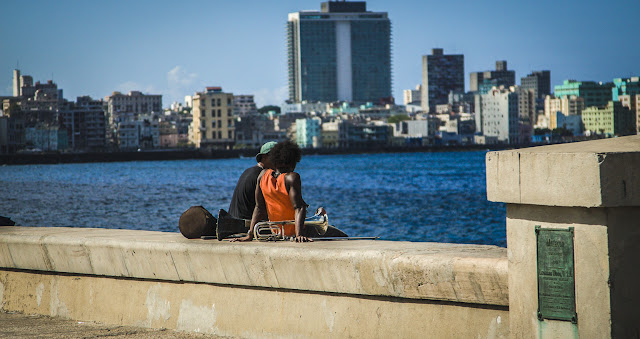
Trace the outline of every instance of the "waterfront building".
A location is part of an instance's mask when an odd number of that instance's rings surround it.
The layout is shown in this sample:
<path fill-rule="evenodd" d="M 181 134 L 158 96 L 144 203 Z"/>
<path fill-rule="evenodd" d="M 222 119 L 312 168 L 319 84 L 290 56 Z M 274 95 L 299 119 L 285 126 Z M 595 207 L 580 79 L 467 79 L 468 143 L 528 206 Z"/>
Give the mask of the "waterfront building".
<path fill-rule="evenodd" d="M 521 84 L 519 87 L 519 105 L 520 119 L 527 125 L 531 126 L 537 122 L 537 116 L 544 113 L 544 101 L 546 96 L 550 94 L 551 87 L 550 84 L 550 71 L 546 70 L 541 71 L 535 71 L 525 77 L 521 77 Z"/>
<path fill-rule="evenodd" d="M 348 102 L 335 102 L 327 104 L 327 113 L 334 115 L 344 115 L 342 114 L 351 115 L 355 115 L 359 113 L 361 106 L 353 105 Z"/>
<path fill-rule="evenodd" d="M 558 125 L 555 113 L 560 112 L 565 116 L 581 115 L 583 110 L 585 107 L 584 102 L 584 98 L 574 96 L 558 98 L 551 95 L 546 95 L 544 102 L 544 115 L 548 118 L 550 130 L 563 126 Z"/>
<path fill-rule="evenodd" d="M 537 99 L 533 90 L 523 88 L 517 85 L 518 97 L 518 103 L 519 119 L 525 130 L 532 129 L 533 125 L 537 120 L 537 105 Z M 541 102 L 544 104 L 544 101 Z"/>
<path fill-rule="evenodd" d="M 323 113 L 328 111 L 329 104 L 326 102 L 308 102 L 305 101 L 301 102 L 288 102 L 284 103 L 281 107 L 281 114 L 302 113 Z M 345 104 L 348 106 L 348 103 Z"/>
<path fill-rule="evenodd" d="M 54 111 L 58 110 L 63 103 L 63 93 L 62 89 L 58 89 L 57 85 L 50 79 L 46 83 L 36 82 L 34 85 L 32 76 L 22 75 L 20 70 L 14 68 L 12 85 L 14 102 L 24 111 L 29 110 L 50 110 Z"/>
<path fill-rule="evenodd" d="M 422 119 L 420 120 L 407 120 L 396 122 L 398 123 L 393 124 L 393 135 L 395 140 L 394 144 L 400 146 L 412 145 L 416 146 L 420 146 L 429 144 L 431 139 L 433 139 L 434 135 L 429 135 L 429 133 L 437 130 L 440 121 L 432 126 L 428 125 L 436 119 Z"/>
<path fill-rule="evenodd" d="M 144 94 L 139 91 L 130 91 L 127 95 L 116 91 L 110 96 L 105 97 L 105 101 L 107 105 L 107 112 L 110 124 L 114 125 L 118 123 L 133 120 L 137 120 L 140 115 L 152 113 L 162 113 L 162 95 Z"/>
<path fill-rule="evenodd" d="M 584 128 L 582 119 L 582 115 L 565 115 L 560 111 L 551 114 L 550 124 L 553 124 L 554 128 L 563 128 L 571 132 L 575 136 L 582 135 L 584 130 L 582 129 Z"/>
<path fill-rule="evenodd" d="M 565 80 L 562 85 L 556 85 L 554 88 L 554 94 L 557 98 L 561 98 L 575 96 L 584 98 L 584 107 L 590 107 L 594 106 L 601 107 L 606 106 L 608 102 L 612 100 L 612 89 L 615 85 L 612 83 L 605 83 L 605 84 L 588 81 Z"/>
<path fill-rule="evenodd" d="M 635 104 L 636 110 L 635 108 L 636 116 L 636 128 L 637 134 L 640 134 L 640 94 L 639 94 L 635 96 Z"/>
<path fill-rule="evenodd" d="M 160 122 L 159 126 L 160 130 L 160 137 L 161 141 L 160 143 L 162 147 L 183 147 L 188 146 L 189 142 L 189 132 L 193 119 L 191 112 L 192 108 L 186 105 L 176 104 L 178 105 L 172 105 L 171 109 L 164 110 L 164 114 L 160 117 Z M 176 146 L 172 146 L 174 142 L 173 132 L 177 134 Z"/>
<path fill-rule="evenodd" d="M 69 148 L 66 129 L 56 124 L 39 123 L 34 126 L 25 128 L 25 141 L 26 145 L 34 150 L 45 151 L 54 151 L 65 150 Z"/>
<path fill-rule="evenodd" d="M 307 118 L 312 116 L 308 113 L 289 113 L 287 114 L 282 114 L 275 116 L 273 120 L 274 124 L 274 131 L 288 132 L 292 127 L 295 131 L 295 123 L 297 119 L 302 119 Z M 294 139 L 290 139 L 293 141 Z"/>
<path fill-rule="evenodd" d="M 192 143 L 198 148 L 230 148 L 235 144 L 234 127 L 234 111 L 233 94 L 223 92 L 221 87 L 207 87 L 205 91 L 197 93 L 193 96 L 193 107 L 192 111 L 193 119 L 192 125 L 193 137 Z"/>
<path fill-rule="evenodd" d="M 628 108 L 633 111 L 636 111 L 636 96 L 638 95 L 630 95 L 628 94 L 624 95 L 618 95 L 616 100 L 613 101 L 619 101 L 623 106 Z"/>
<path fill-rule="evenodd" d="M 393 115 L 405 114 L 405 110 L 400 107 L 393 105 L 372 105 L 369 104 L 365 105 L 361 105 L 359 109 L 359 114 L 369 120 L 385 120 Z"/>
<path fill-rule="evenodd" d="M 4 114 L 0 116 L 0 154 L 10 154 L 15 152 L 23 147 L 25 143 L 24 138 L 24 120 L 18 117 L 8 115 L 3 111 Z"/>
<path fill-rule="evenodd" d="M 68 140 L 70 148 L 74 150 L 100 150 L 105 148 L 106 144 L 106 108 L 104 100 L 95 100 L 88 96 L 77 97 L 76 102 L 69 102 L 64 105 L 59 114 L 59 118 L 67 130 Z"/>
<path fill-rule="evenodd" d="M 178 133 L 176 123 L 171 121 L 159 121 L 159 143 L 160 147 L 167 148 L 174 148 L 178 146 Z"/>
<path fill-rule="evenodd" d="M 296 141 L 298 145 L 302 148 L 317 148 L 322 146 L 322 132 L 321 126 L 322 122 L 319 117 L 312 117 L 314 118 L 298 119 L 296 121 Z"/>
<path fill-rule="evenodd" d="M 634 115 L 629 108 L 622 106 L 621 102 L 613 101 L 609 101 L 605 107 L 599 107 L 593 106 L 585 108 L 582 112 L 582 119 L 584 126 L 584 130 L 597 134 L 603 134 L 609 136 L 616 136 L 636 134 L 636 123 Z"/>
<path fill-rule="evenodd" d="M 286 133 L 282 131 L 275 131 L 274 120 L 267 115 L 263 114 L 254 114 L 250 115 L 240 116 L 235 118 L 235 147 L 255 148 L 259 148 L 265 143 L 269 141 L 275 141 L 277 142 L 286 140 Z"/>
<path fill-rule="evenodd" d="M 482 132 L 485 137 L 496 137 L 498 142 L 505 143 L 515 143 L 519 142 L 519 124 L 518 99 L 518 93 L 516 87 L 506 88 L 502 87 L 493 89 L 488 93 L 481 96 L 481 110 Z"/>
<path fill-rule="evenodd" d="M 515 71 L 507 69 L 507 61 L 504 60 L 500 61 L 496 61 L 496 68 L 494 71 L 474 72 L 470 72 L 470 91 L 474 92 L 478 91 L 482 94 L 486 94 L 493 87 L 503 86 L 507 87 L 515 85 Z"/>
<path fill-rule="evenodd" d="M 20 88 L 20 70 L 16 69 L 14 69 L 13 72 L 13 83 L 12 87 L 13 91 L 13 96 L 16 97 L 20 96 L 21 95 Z"/>
<path fill-rule="evenodd" d="M 160 147 L 160 123 L 158 118 L 154 114 L 139 115 L 136 120 L 129 120 L 118 123 L 117 138 L 119 142 L 118 146 L 120 149 L 125 150 L 148 149 Z"/>
<path fill-rule="evenodd" d="M 527 90 L 533 90 L 535 98 L 543 98 L 546 96 L 551 94 L 550 75 L 550 70 L 543 70 L 541 71 L 534 71 L 530 74 L 525 77 L 521 77 L 521 83 L 520 88 Z"/>
<path fill-rule="evenodd" d="M 369 122 L 364 122 L 353 120 L 345 120 L 340 123 L 339 132 L 339 139 L 340 147 L 345 148 L 371 148 L 387 146 L 391 144 L 393 133 L 393 127 L 381 121 Z"/>
<path fill-rule="evenodd" d="M 130 91 L 127 95 L 117 91 L 104 98 L 107 106 L 107 117 L 108 123 L 107 136 L 107 140 L 115 146 L 127 149 L 139 148 L 141 140 L 135 141 L 134 136 L 140 136 L 139 131 L 134 133 L 132 129 L 140 125 L 137 121 L 140 121 L 142 116 L 150 114 L 162 114 L 162 95 L 144 94 L 139 91 Z M 121 137 L 124 137 L 127 141 L 120 139 Z"/>
<path fill-rule="evenodd" d="M 14 68 L 13 75 L 13 97 L 22 97 L 23 95 L 29 97 L 33 96 L 35 89 L 33 89 L 33 77 L 26 75 L 21 75 L 20 70 Z"/>
<path fill-rule="evenodd" d="M 636 127 L 636 134 L 640 134 L 640 94 L 632 95 L 620 95 L 619 100 L 623 106 L 629 108 L 632 112 L 634 114 Z"/>
<path fill-rule="evenodd" d="M 63 103 L 62 89 L 58 89 L 56 84 L 50 79 L 45 83 L 36 82 L 34 85 L 31 85 L 32 79 L 25 80 L 25 76 L 21 76 L 21 83 L 19 105 L 23 111 L 32 110 L 46 110 L 57 111 Z"/>
<path fill-rule="evenodd" d="M 335 148 L 339 147 L 339 132 L 340 120 L 337 119 L 333 121 L 323 122 L 321 126 L 322 148 Z"/>
<path fill-rule="evenodd" d="M 240 117 L 248 115 L 257 114 L 257 109 L 256 104 L 254 101 L 254 95 L 234 95 L 233 100 L 234 106 L 233 104 L 233 109 L 234 115 Z"/>
<path fill-rule="evenodd" d="M 616 78 L 613 80 L 612 97 L 612 101 L 619 101 L 619 96 L 624 95 L 633 95 L 640 94 L 640 77 L 632 77 L 630 78 Z"/>
<path fill-rule="evenodd" d="M 629 108 L 634 116 L 635 124 L 635 130 L 636 134 L 640 134 L 640 114 L 638 98 L 640 98 L 640 77 L 633 77 L 629 78 L 617 78 L 613 80 L 614 86 L 612 89 L 612 100 L 621 102 L 622 106 Z"/>
<path fill-rule="evenodd" d="M 422 56 L 422 107 L 424 112 L 435 112 L 436 105 L 444 104 L 448 104 L 448 96 L 450 92 L 464 92 L 464 55 L 445 55 L 442 48 L 434 48 L 431 55 L 426 55 Z"/>
<path fill-rule="evenodd" d="M 421 105 L 422 87 L 419 83 L 415 89 L 408 89 L 403 91 L 403 102 L 405 106 L 410 105 Z"/>
<path fill-rule="evenodd" d="M 366 10 L 366 1 L 329 1 L 321 3 L 321 11 L 302 11 L 288 14 L 287 33 L 289 95 L 290 102 L 317 101 L 330 102 L 337 101 L 360 102 L 377 102 L 392 97 L 391 60 L 391 25 L 386 12 L 371 12 Z"/>

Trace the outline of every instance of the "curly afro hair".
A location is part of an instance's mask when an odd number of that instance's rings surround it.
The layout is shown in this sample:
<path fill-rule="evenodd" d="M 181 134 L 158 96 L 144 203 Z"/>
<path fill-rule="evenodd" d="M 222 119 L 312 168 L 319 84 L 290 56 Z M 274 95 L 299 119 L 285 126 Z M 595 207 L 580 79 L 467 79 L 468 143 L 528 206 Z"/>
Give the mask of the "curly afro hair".
<path fill-rule="evenodd" d="M 275 145 L 273 149 L 270 152 L 270 157 L 273 163 L 276 168 L 285 168 L 292 167 L 301 160 L 302 153 L 301 150 L 297 144 L 289 140 L 286 140 Z"/>

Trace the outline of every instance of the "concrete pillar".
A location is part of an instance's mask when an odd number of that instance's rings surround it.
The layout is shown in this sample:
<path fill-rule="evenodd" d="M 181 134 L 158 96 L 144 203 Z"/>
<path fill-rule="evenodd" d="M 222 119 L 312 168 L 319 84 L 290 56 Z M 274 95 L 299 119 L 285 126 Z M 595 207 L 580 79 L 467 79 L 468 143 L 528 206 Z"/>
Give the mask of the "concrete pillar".
<path fill-rule="evenodd" d="M 488 200 L 507 203 L 507 235 L 509 275 L 509 302 L 510 332 L 512 338 L 617 338 L 638 337 L 640 333 L 640 214 L 640 135 L 610 139 L 488 153 L 486 159 Z"/>

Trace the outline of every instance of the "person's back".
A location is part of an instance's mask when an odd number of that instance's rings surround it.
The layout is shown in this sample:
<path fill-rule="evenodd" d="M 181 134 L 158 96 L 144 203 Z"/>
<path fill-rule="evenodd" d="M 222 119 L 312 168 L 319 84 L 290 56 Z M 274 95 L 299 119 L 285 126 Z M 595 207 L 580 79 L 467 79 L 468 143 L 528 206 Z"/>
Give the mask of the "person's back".
<path fill-rule="evenodd" d="M 235 218 L 246 219 L 251 219 L 252 214 L 255 206 L 255 190 L 257 179 L 263 168 L 257 165 L 244 171 L 238 181 L 233 194 L 229 208 L 229 214 Z"/>
<path fill-rule="evenodd" d="M 256 156 L 257 165 L 247 169 L 243 173 L 240 177 L 236 185 L 229 207 L 229 214 L 235 218 L 246 219 L 251 219 L 253 211 L 255 207 L 255 193 L 258 177 L 263 169 L 271 168 L 272 165 L 268 155 L 271 150 L 277 143 L 272 141 L 264 144 Z"/>
<path fill-rule="evenodd" d="M 270 169 L 265 171 L 260 181 L 260 186 L 266 207 L 267 213 L 270 221 L 278 221 L 295 220 L 295 210 L 289 196 L 289 191 L 285 182 L 286 173 L 277 173 Z M 295 235 L 295 228 L 294 224 L 284 225 L 285 235 L 290 236 Z"/>

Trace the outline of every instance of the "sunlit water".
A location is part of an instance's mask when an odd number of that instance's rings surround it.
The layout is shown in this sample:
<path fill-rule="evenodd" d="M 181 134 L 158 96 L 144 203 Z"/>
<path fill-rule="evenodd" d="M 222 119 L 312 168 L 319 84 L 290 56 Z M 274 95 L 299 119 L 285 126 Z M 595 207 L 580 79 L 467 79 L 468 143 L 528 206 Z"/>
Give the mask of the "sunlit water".
<path fill-rule="evenodd" d="M 506 213 L 504 204 L 488 202 L 486 197 L 484 152 L 442 152 L 426 153 L 304 156 L 297 169 L 302 178 L 303 198 L 311 205 L 310 212 L 323 205 L 328 212 L 330 222 L 352 236 L 378 236 L 386 240 L 425 241 L 506 245 L 505 219 Z M 0 215 L 10 217 L 20 225 L 119 228 L 178 232 L 178 218 L 189 206 L 202 205 L 216 216 L 219 209 L 228 209 L 234 187 L 240 174 L 255 163 L 252 158 L 238 159 L 129 162 L 45 165 L 0 166 Z"/>

